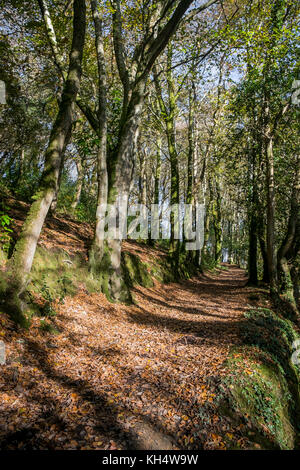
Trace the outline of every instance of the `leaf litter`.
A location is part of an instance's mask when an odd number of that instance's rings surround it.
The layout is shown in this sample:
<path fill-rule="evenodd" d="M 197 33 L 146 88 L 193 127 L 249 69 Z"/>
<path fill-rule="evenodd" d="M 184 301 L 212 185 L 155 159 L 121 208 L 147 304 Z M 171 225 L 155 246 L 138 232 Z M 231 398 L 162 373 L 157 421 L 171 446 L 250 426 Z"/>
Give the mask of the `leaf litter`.
<path fill-rule="evenodd" d="M 0 383 L 0 440 L 2 449 L 134 449 L 138 448 L 209 449 L 224 449 L 228 440 L 241 438 L 238 429 L 233 429 L 229 420 L 218 412 L 218 384 L 226 372 L 224 362 L 232 346 L 239 344 L 238 324 L 246 303 L 245 275 L 241 269 L 230 267 L 228 271 L 204 275 L 190 280 L 164 285 L 155 282 L 154 288 L 135 287 L 134 291 L 135 305 L 129 306 L 110 304 L 102 294 L 88 294 L 83 288 L 73 297 L 66 297 L 64 304 L 55 305 L 58 314 L 53 321 L 59 334 L 55 335 L 40 331 L 40 321 L 37 317 L 28 331 L 19 332 L 5 315 L 1 316 L 1 338 L 5 341 L 7 352 L 7 364 L 1 368 Z"/>

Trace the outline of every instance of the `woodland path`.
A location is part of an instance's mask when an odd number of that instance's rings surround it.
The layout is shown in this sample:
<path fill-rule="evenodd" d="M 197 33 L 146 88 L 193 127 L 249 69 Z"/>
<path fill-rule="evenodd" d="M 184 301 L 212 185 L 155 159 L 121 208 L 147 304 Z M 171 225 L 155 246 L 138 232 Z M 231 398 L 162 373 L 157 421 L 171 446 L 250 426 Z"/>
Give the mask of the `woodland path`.
<path fill-rule="evenodd" d="M 41 333 L 37 323 L 21 336 L 8 321 L 1 320 L 7 346 L 7 364 L 0 372 L 0 448 L 5 449 L 198 449 L 224 448 L 227 436 L 238 439 L 238 430 L 232 429 L 229 421 L 218 413 L 218 384 L 226 372 L 224 362 L 232 346 L 239 344 L 239 328 L 253 289 L 245 286 L 247 280 L 244 271 L 234 266 L 228 266 L 213 274 L 205 274 L 187 281 L 163 285 L 156 282 L 153 288 L 135 288 L 134 295 L 137 305 L 129 306 L 110 304 L 101 294 L 89 294 L 83 290 L 74 297 L 67 297 L 54 321 L 61 334 L 53 335 Z"/>

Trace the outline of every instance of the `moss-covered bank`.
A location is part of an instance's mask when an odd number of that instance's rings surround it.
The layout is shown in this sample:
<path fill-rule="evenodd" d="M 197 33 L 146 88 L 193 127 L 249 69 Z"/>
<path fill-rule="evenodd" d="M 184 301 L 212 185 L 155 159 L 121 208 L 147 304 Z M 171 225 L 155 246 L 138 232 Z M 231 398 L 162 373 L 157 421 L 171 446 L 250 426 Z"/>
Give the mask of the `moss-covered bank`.
<path fill-rule="evenodd" d="M 101 265 L 91 271 L 91 265 L 83 255 L 85 254 L 71 255 L 63 249 L 53 249 L 49 250 L 39 246 L 36 251 L 30 277 L 31 278 L 24 296 L 24 314 L 28 320 L 23 326 L 29 326 L 31 315 L 49 313 L 52 309 L 51 304 L 57 300 L 62 301 L 66 295 L 75 295 L 79 288 L 83 287 L 89 292 L 103 292 L 110 301 L 108 281 L 109 267 L 106 266 L 106 259 L 104 255 Z M 146 261 L 141 259 L 139 255 L 123 250 L 122 255 L 122 265 L 123 281 L 131 299 L 130 290 L 136 285 L 150 288 L 154 285 L 153 278 L 163 283 L 174 282 L 181 278 L 188 278 L 197 273 L 197 269 L 193 263 L 182 258 L 178 271 L 174 270 L 172 259 L 168 256 L 168 252 L 151 253 L 147 255 Z M 127 304 L 128 296 L 123 301 Z M 37 299 L 41 300 L 36 304 Z"/>
<path fill-rule="evenodd" d="M 250 448 L 277 449 L 292 449 L 299 448 L 300 414 L 300 367 L 293 363 L 292 356 L 294 352 L 293 344 L 299 337 L 299 333 L 291 321 L 267 309 L 255 309 L 246 313 L 240 329 L 244 345 L 232 351 L 227 362 L 228 375 L 221 385 L 220 413 L 228 415 L 236 428 L 242 429 L 242 434 L 247 440 Z"/>
<path fill-rule="evenodd" d="M 50 316 L 53 312 L 52 305 L 54 301 L 62 301 L 66 295 L 74 295 L 80 287 L 85 287 L 88 292 L 97 292 L 99 289 L 98 282 L 89 275 L 87 262 L 81 255 L 71 256 L 64 250 L 60 249 L 50 250 L 40 247 L 38 247 L 36 251 L 30 277 L 31 279 L 26 291 L 22 297 L 22 301 L 24 301 L 24 315 L 26 319 L 26 324 L 20 324 L 17 318 L 12 318 L 23 327 L 29 326 L 31 316 L 35 314 Z M 3 282 L 9 282 L 6 278 Z M 1 288 L 1 277 L 0 279 L 0 286 Z M 4 305 L 4 311 L 7 311 Z"/>

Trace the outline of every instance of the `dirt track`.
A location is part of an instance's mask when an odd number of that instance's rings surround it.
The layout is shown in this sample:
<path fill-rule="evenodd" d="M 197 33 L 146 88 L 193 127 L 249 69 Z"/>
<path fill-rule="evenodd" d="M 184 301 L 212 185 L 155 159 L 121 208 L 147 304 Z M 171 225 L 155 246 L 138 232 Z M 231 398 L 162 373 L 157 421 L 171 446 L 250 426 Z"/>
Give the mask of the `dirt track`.
<path fill-rule="evenodd" d="M 136 288 L 134 294 L 137 305 L 129 306 L 109 304 L 103 295 L 81 292 L 61 305 L 55 321 L 60 335 L 43 334 L 39 328 L 40 319 L 36 319 L 29 331 L 21 334 L 12 330 L 10 321 L 2 319 L 8 358 L 7 365 L 1 369 L 0 408 L 1 415 L 0 438 L 2 449 L 84 449 L 177 448 L 181 449 L 224 448 L 224 435 L 234 435 L 237 431 L 217 412 L 217 386 L 225 372 L 224 362 L 231 347 L 239 343 L 239 325 L 248 301 L 250 288 L 244 287 L 246 280 L 244 272 L 236 267 L 231 267 L 214 275 L 206 275 L 176 284 L 161 285 L 157 282 L 152 289 Z"/>

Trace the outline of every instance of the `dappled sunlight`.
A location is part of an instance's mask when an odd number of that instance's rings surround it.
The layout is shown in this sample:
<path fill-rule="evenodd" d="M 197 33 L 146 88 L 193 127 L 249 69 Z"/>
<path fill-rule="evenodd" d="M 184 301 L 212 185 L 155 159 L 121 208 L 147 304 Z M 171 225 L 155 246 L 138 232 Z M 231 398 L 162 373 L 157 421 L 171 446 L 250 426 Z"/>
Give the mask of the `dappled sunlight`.
<path fill-rule="evenodd" d="M 159 443 L 167 448 L 182 448 L 191 449 L 204 447 L 221 422 L 228 432 L 233 431 L 225 418 L 215 419 L 218 382 L 225 373 L 224 360 L 231 346 L 239 343 L 236 329 L 241 325 L 246 293 L 241 291 L 234 302 L 235 308 L 228 301 L 232 292 L 244 278 L 243 271 L 233 268 L 219 277 L 208 277 L 165 286 L 158 283 L 151 289 L 137 287 L 134 294 L 139 306 L 112 305 L 100 294 L 86 294 L 84 290 L 72 298 L 68 297 L 59 305 L 55 325 L 59 333 L 51 336 L 41 332 L 37 318 L 21 343 L 16 343 L 16 333 L 9 329 L 8 356 L 5 380 L 1 390 L 3 423 L 1 437 L 3 448 L 14 448 L 18 439 L 18 446 L 25 449 L 38 448 L 89 448 L 114 449 L 142 448 L 145 443 L 151 448 Z M 200 410 L 204 412 L 207 423 L 204 433 L 202 420 Z M 222 286 L 219 295 L 214 283 Z M 228 298 L 222 298 L 228 286 Z M 177 300 L 170 294 L 175 291 Z"/>

